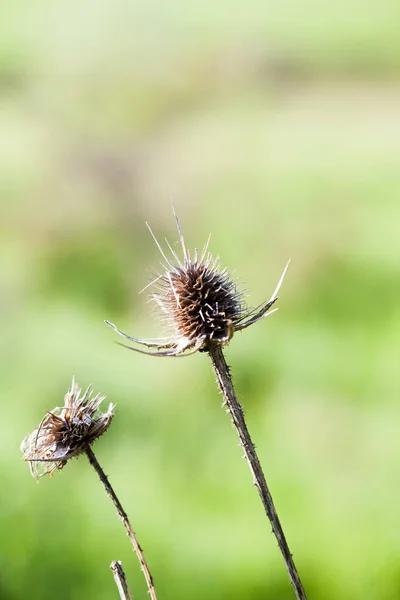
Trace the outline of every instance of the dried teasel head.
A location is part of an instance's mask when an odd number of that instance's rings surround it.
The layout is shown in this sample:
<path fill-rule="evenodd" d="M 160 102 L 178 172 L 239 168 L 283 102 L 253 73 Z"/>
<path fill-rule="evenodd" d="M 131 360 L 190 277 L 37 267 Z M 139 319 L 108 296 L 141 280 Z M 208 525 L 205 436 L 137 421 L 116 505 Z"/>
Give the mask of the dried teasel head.
<path fill-rule="evenodd" d="M 104 321 L 119 334 L 132 342 L 154 349 L 149 351 L 121 344 L 131 350 L 155 356 L 184 356 L 200 351 L 207 351 L 210 342 L 225 345 L 230 341 L 234 333 L 244 329 L 276 310 L 269 310 L 278 298 L 277 294 L 285 276 L 289 263 L 286 266 L 273 294 L 269 300 L 254 308 L 249 308 L 244 301 L 244 295 L 226 269 L 221 270 L 218 258 L 214 259 L 208 250 L 209 238 L 201 254 L 196 249 L 193 258 L 187 248 L 181 231 L 178 219 L 175 215 L 183 255 L 181 259 L 167 241 L 168 246 L 172 256 L 170 260 L 162 249 L 149 226 L 147 225 L 163 257 L 165 264 L 161 263 L 165 273 L 158 274 L 155 280 L 144 289 L 154 284 L 155 288 L 152 297 L 161 310 L 172 334 L 168 337 L 143 340 L 132 337 L 121 331 L 109 321 Z"/>
<path fill-rule="evenodd" d="M 47 413 L 37 428 L 22 441 L 21 448 L 24 460 L 29 461 L 31 474 L 36 478 L 47 474 L 51 475 L 55 469 L 61 470 L 69 459 L 76 457 L 83 452 L 101 436 L 108 428 L 114 415 L 114 405 L 110 404 L 107 411 L 103 414 L 98 410 L 105 396 L 97 395 L 93 397 L 90 385 L 81 396 L 81 390 L 73 378 L 71 388 L 64 397 L 64 407 L 57 407 Z"/>

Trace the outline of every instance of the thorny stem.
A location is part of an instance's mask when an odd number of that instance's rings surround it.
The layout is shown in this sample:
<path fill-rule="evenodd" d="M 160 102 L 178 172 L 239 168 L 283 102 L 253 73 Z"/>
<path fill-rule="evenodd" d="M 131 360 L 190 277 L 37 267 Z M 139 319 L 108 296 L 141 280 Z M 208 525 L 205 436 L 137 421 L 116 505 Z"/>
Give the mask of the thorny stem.
<path fill-rule="evenodd" d="M 113 489 L 108 479 L 97 460 L 90 446 L 87 446 L 85 451 L 90 463 L 94 468 L 103 484 L 107 494 L 111 499 L 124 526 L 128 536 L 130 538 L 132 545 L 140 563 L 146 582 L 148 590 L 151 600 L 157 600 L 157 598 L 152 577 L 141 547 L 132 528 L 127 515 Z"/>
<path fill-rule="evenodd" d="M 298 600 L 307 600 L 305 592 L 291 554 L 268 487 L 253 443 L 246 425 L 242 408 L 237 398 L 233 385 L 229 369 L 219 343 L 209 343 L 208 349 L 219 387 L 224 397 L 224 405 L 228 406 L 228 411 L 231 415 L 233 423 L 236 429 L 248 463 L 254 479 L 254 484 L 257 488 L 266 513 L 269 519 L 287 568 L 290 580 Z"/>
<path fill-rule="evenodd" d="M 118 561 L 113 561 L 110 566 L 111 570 L 112 570 L 115 582 L 120 596 L 120 600 L 133 600 L 132 596 L 130 592 L 126 576 L 124 571 L 122 567 L 122 563 Z"/>

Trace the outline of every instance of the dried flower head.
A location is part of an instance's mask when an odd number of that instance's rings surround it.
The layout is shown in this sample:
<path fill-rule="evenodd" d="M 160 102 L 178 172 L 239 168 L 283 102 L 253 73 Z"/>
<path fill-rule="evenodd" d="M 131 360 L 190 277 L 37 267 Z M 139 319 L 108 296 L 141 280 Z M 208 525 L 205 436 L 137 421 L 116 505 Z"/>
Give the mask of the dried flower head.
<path fill-rule="evenodd" d="M 105 396 L 97 395 L 93 397 L 90 385 L 81 397 L 80 387 L 73 379 L 71 388 L 65 396 L 63 407 L 57 407 L 46 414 L 37 428 L 22 441 L 21 450 L 24 454 L 24 459 L 29 462 L 32 475 L 37 478 L 47 473 L 51 475 L 56 468 L 61 470 L 70 458 L 76 457 L 83 452 L 108 429 L 114 414 L 114 405 L 110 404 L 106 413 L 100 413 L 98 409 Z"/>
<path fill-rule="evenodd" d="M 214 259 L 208 250 L 209 238 L 200 256 L 196 248 L 193 259 L 186 246 L 177 217 L 175 215 L 183 256 L 182 260 L 166 240 L 172 256 L 172 262 L 165 254 L 148 224 L 147 225 L 166 263 L 161 265 L 165 271 L 161 274 L 157 273 L 156 279 L 144 289 L 154 284 L 156 288 L 152 297 L 161 310 L 172 334 L 168 337 L 143 340 L 131 337 L 120 330 L 108 321 L 104 321 L 119 334 L 129 340 L 156 350 L 150 352 L 122 344 L 131 350 L 156 356 L 183 356 L 200 351 L 207 351 L 210 342 L 227 345 L 235 332 L 246 328 L 264 317 L 278 298 L 277 294 L 287 271 L 288 263 L 270 300 L 254 308 L 249 308 L 244 301 L 244 295 L 226 269 L 220 270 L 219 258 Z M 267 314 L 272 314 L 276 308 Z"/>

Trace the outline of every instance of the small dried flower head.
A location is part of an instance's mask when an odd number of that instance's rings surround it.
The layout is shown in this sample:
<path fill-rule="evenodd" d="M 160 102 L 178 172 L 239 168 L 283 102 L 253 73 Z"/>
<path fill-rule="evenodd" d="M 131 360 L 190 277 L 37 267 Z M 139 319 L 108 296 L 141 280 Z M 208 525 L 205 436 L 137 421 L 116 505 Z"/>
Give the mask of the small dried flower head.
<path fill-rule="evenodd" d="M 105 396 L 97 395 L 93 397 L 90 385 L 81 397 L 81 390 L 73 378 L 71 388 L 65 396 L 63 407 L 57 407 L 46 414 L 37 428 L 22 441 L 21 448 L 25 460 L 29 462 L 32 475 L 37 478 L 47 473 L 51 475 L 55 469 L 61 470 L 70 458 L 76 457 L 81 453 L 107 430 L 113 417 L 114 404 L 110 404 L 106 413 L 100 413 L 98 409 Z"/>
<path fill-rule="evenodd" d="M 154 284 L 156 288 L 152 296 L 164 316 L 171 333 L 170 337 L 145 340 L 134 338 L 124 333 L 109 321 L 105 322 L 118 333 L 133 342 L 155 349 L 149 352 L 126 345 L 130 349 L 156 356 L 179 356 L 207 350 L 210 343 L 227 345 L 235 332 L 244 329 L 264 317 L 278 298 L 277 294 L 286 273 L 287 265 L 270 300 L 254 308 L 249 308 L 244 301 L 244 296 L 226 269 L 220 270 L 218 256 L 215 260 L 208 250 L 209 238 L 200 256 L 196 248 L 193 258 L 185 243 L 178 220 L 175 214 L 183 256 L 181 260 L 167 241 L 172 257 L 170 261 L 147 224 L 166 264 L 160 263 L 165 271 L 157 276 L 150 285 Z"/>

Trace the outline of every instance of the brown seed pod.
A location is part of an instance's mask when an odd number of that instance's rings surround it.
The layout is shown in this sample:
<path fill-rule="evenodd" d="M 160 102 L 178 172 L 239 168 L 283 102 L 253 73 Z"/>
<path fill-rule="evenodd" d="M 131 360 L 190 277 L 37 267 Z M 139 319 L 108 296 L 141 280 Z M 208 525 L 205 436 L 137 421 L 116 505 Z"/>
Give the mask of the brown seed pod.
<path fill-rule="evenodd" d="M 238 289 L 236 284 L 226 269 L 220 270 L 218 258 L 214 259 L 208 249 L 209 239 L 200 257 L 196 248 L 193 259 L 186 246 L 178 220 L 175 215 L 183 256 L 181 260 L 171 246 L 167 243 L 172 255 L 172 261 L 167 257 L 148 225 L 147 225 L 159 249 L 166 264 L 161 264 L 166 272 L 157 275 L 156 279 L 150 285 L 155 284 L 155 290 L 152 297 L 161 310 L 172 334 L 169 337 L 143 340 L 129 336 L 108 321 L 104 321 L 118 333 L 129 340 L 156 350 L 150 352 L 122 344 L 129 349 L 156 356 L 184 356 L 199 351 L 206 351 L 210 342 L 227 345 L 235 332 L 244 329 L 264 317 L 278 298 L 277 294 L 288 268 L 288 263 L 270 300 L 254 308 L 249 308 L 244 301 L 243 292 Z"/>
<path fill-rule="evenodd" d="M 22 441 L 21 448 L 25 460 L 29 462 L 32 475 L 37 478 L 45 474 L 51 475 L 55 469 L 61 470 L 70 458 L 77 457 L 99 438 L 108 428 L 114 415 L 114 405 L 110 404 L 106 413 L 100 413 L 98 409 L 105 396 L 96 395 L 92 397 L 91 387 L 89 387 L 81 397 L 81 390 L 73 378 L 71 388 L 64 397 L 64 407 L 57 407 L 47 413 L 37 428 Z"/>

